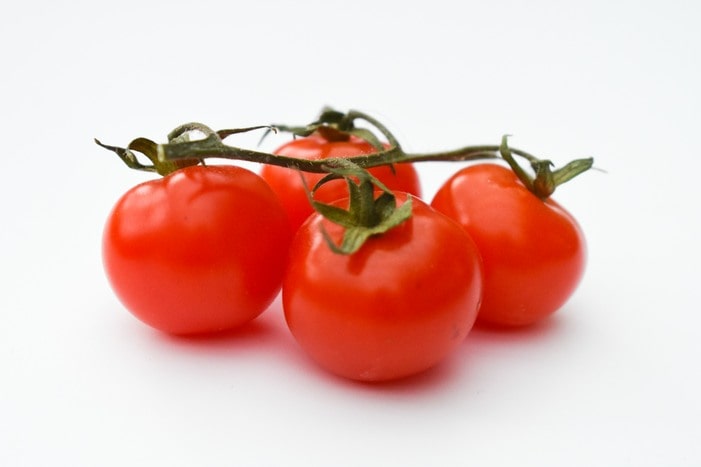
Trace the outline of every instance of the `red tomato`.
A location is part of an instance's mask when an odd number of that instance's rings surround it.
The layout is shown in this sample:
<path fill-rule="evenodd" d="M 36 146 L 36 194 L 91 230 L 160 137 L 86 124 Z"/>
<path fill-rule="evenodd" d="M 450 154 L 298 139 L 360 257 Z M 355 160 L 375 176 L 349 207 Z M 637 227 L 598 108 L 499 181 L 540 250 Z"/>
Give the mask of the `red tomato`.
<path fill-rule="evenodd" d="M 475 245 L 460 226 L 414 197 L 411 218 L 388 232 L 370 238 L 355 254 L 345 255 L 332 253 L 319 230 L 322 225 L 338 245 L 344 229 L 315 214 L 306 221 L 298 232 L 291 247 L 290 263 L 283 282 L 283 306 L 288 326 L 301 347 L 323 367 L 340 376 L 363 381 L 376 381 L 396 379 L 418 373 L 435 365 L 460 346 L 474 323 L 481 294 L 482 277 L 479 255 Z M 397 194 L 398 202 L 404 202 L 407 194 Z"/>
<path fill-rule="evenodd" d="M 349 157 L 376 152 L 374 146 L 359 138 L 351 135 L 348 141 L 330 141 L 317 133 L 293 140 L 276 149 L 275 154 L 309 160 Z M 279 197 L 289 217 L 294 232 L 314 212 L 308 200 L 299 171 L 271 165 L 265 165 L 261 170 L 261 175 Z M 410 164 L 394 164 L 394 173 L 389 166 L 380 166 L 368 170 L 391 190 L 401 191 L 420 196 L 420 184 L 416 169 Z M 336 180 L 326 184 L 316 192 L 315 199 L 322 202 L 329 203 L 348 196 L 346 181 Z M 326 174 L 302 173 L 310 190 Z"/>
<path fill-rule="evenodd" d="M 253 319 L 266 309 L 279 291 L 291 237 L 287 217 L 276 196 L 259 176 L 243 168 L 231 166 L 194 166 L 179 170 L 163 178 L 146 182 L 131 189 L 118 201 L 107 221 L 103 239 L 103 259 L 108 278 L 116 294 L 128 310 L 145 323 L 159 330 L 175 334 L 188 334 L 214 332 L 236 327 Z"/>
<path fill-rule="evenodd" d="M 575 219 L 552 199 L 541 200 L 524 187 L 512 170 L 495 164 L 479 164 L 460 170 L 440 188 L 432 202 L 432 206 L 460 223 L 476 243 L 482 256 L 484 271 L 484 294 L 478 318 L 478 322 L 510 326 L 527 325 L 542 319 L 559 309 L 576 289 L 585 268 L 585 242 L 582 232 Z"/>

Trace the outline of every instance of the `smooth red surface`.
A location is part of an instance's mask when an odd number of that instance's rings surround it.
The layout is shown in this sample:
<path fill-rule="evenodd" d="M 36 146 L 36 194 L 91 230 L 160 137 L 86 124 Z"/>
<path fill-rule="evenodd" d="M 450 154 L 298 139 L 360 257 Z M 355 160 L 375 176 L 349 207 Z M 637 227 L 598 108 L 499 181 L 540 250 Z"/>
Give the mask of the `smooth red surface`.
<path fill-rule="evenodd" d="M 259 176 L 242 168 L 230 166 L 194 166 L 177 171 L 161 179 L 146 182 L 131 189 L 117 202 L 106 223 L 103 240 L 104 267 L 113 289 L 128 310 L 148 325 L 167 333 L 182 334 L 214 332 L 236 327 L 253 319 L 266 309 L 279 291 L 291 236 L 286 215 L 275 195 Z"/>
<path fill-rule="evenodd" d="M 294 232 L 314 212 L 309 202 L 301 176 L 305 179 L 310 190 L 325 174 L 303 173 L 290 169 L 266 164 L 261 170 L 261 175 L 279 197 L 289 217 Z M 295 139 L 283 145 L 274 152 L 279 155 L 310 160 L 351 157 L 376 152 L 375 148 L 364 140 L 353 136 L 347 141 L 329 141 L 317 133 L 307 137 Z M 392 190 L 405 192 L 418 196 L 420 195 L 420 184 L 417 172 L 411 164 L 394 164 L 394 171 L 388 166 L 382 166 L 369 169 L 370 172 Z M 328 203 L 347 197 L 348 193 L 346 182 L 342 180 L 335 180 L 326 184 L 315 193 L 315 200 Z"/>
<path fill-rule="evenodd" d="M 579 284 L 585 267 L 586 246 L 582 232 L 575 219 L 551 198 L 543 202 L 526 189 L 510 169 L 493 164 L 480 164 L 460 170 L 440 188 L 432 202 L 432 206 L 460 223 L 476 243 L 482 256 L 485 277 L 484 296 L 477 321 L 499 325 L 527 325 L 540 320 L 561 308 Z"/>
<path fill-rule="evenodd" d="M 481 294 L 482 276 L 479 254 L 475 245 L 458 224 L 437 212 L 418 199 L 413 199 L 413 215 L 409 220 L 384 234 L 370 238 L 357 252 L 349 256 L 333 253 L 323 239 L 319 229 L 322 224 L 337 244 L 341 240 L 343 229 L 315 214 L 299 230 L 291 248 L 290 265 L 283 281 L 283 305 L 288 326 L 303 349 L 323 367 L 340 376 L 363 381 L 376 381 L 396 379 L 418 373 L 435 365 L 460 346 L 474 323 Z M 407 198 L 402 194 L 397 196 L 400 203 Z"/>

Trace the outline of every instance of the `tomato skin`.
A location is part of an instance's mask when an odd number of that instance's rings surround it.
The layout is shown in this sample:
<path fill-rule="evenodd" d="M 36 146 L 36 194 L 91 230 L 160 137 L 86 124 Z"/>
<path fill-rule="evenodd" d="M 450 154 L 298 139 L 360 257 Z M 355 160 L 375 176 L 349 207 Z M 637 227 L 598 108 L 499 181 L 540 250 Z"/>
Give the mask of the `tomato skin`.
<path fill-rule="evenodd" d="M 298 231 L 291 247 L 290 263 L 283 282 L 283 307 L 289 328 L 300 345 L 319 365 L 340 376 L 361 381 L 379 381 L 397 379 L 415 374 L 434 366 L 460 346 L 474 323 L 481 294 L 482 276 L 479 254 L 473 242 L 456 223 L 414 197 L 411 218 L 382 235 L 372 237 L 354 254 L 348 256 L 332 253 L 319 231 L 322 224 L 336 243 L 341 241 L 343 229 L 316 214 L 310 217 Z M 397 194 L 398 202 L 404 202 L 407 194 Z"/>
<path fill-rule="evenodd" d="M 310 204 L 299 171 L 272 165 L 264 165 L 260 173 L 280 199 L 288 215 L 294 232 L 314 212 Z M 359 138 L 352 135 L 348 141 L 330 141 L 316 132 L 307 137 L 295 139 L 283 145 L 274 151 L 275 154 L 302 159 L 313 160 L 332 158 L 342 158 L 374 153 L 376 149 L 370 144 Z M 368 170 L 390 189 L 420 196 L 420 184 L 417 172 L 412 164 L 394 164 L 394 173 L 389 166 L 380 166 Z M 315 199 L 322 202 L 329 203 L 348 196 L 346 181 L 336 180 L 326 184 L 315 193 Z M 310 190 L 326 174 L 302 173 Z"/>
<path fill-rule="evenodd" d="M 542 201 L 525 188 L 511 169 L 494 164 L 480 164 L 465 168 L 456 173 L 438 190 L 432 202 L 432 206 L 460 223 L 476 243 L 482 256 L 485 278 L 483 299 L 478 318 L 478 323 L 506 326 L 521 326 L 535 323 L 558 310 L 576 289 L 584 272 L 586 257 L 586 245 L 582 231 L 573 216 L 551 199 Z"/>
<path fill-rule="evenodd" d="M 231 166 L 195 166 L 182 169 L 162 178 L 137 185 L 122 196 L 107 219 L 103 237 L 103 262 L 110 283 L 116 294 L 128 310 L 145 323 L 159 330 L 174 334 L 191 334 L 215 332 L 237 327 L 253 319 L 266 309 L 279 291 L 291 237 L 287 217 L 275 195 L 258 175 L 243 168 Z"/>

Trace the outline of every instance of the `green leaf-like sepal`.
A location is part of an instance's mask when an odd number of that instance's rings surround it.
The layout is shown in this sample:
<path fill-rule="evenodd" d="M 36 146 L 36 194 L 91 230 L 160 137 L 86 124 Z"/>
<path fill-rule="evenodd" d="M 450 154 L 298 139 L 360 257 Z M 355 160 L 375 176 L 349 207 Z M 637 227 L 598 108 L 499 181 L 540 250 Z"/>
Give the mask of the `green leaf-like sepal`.
<path fill-rule="evenodd" d="M 557 187 L 570 180 L 578 175 L 587 171 L 593 167 L 593 158 L 588 158 L 573 160 L 561 168 L 553 170 L 553 163 L 549 160 L 541 160 L 529 155 L 528 157 L 535 176 L 528 174 L 518 163 L 513 156 L 512 152 L 507 143 L 508 135 L 503 135 L 499 151 L 502 157 L 508 164 L 524 185 L 530 191 L 543 200 L 551 196 Z"/>
<path fill-rule="evenodd" d="M 344 113 L 328 107 L 322 110 L 317 120 L 309 124 L 300 126 L 284 125 L 277 124 L 270 126 L 263 136 L 262 140 L 272 131 L 277 130 L 289 133 L 299 137 L 306 137 L 316 132 L 330 141 L 347 141 L 351 135 L 359 138 L 372 145 L 379 153 L 387 149 L 378 137 L 376 133 L 370 129 L 355 126 L 355 120 L 364 120 L 386 137 L 391 147 L 399 147 L 398 143 L 395 137 L 382 125 L 376 120 L 361 112 L 351 111 Z"/>
<path fill-rule="evenodd" d="M 403 223 L 411 217 L 412 207 L 412 199 L 410 195 L 403 204 L 398 207 L 394 206 L 389 215 L 381 220 L 379 223 L 372 227 L 360 226 L 348 226 L 338 223 L 346 228 L 343 237 L 341 245 L 337 245 L 326 231 L 322 227 L 322 233 L 330 249 L 336 253 L 340 254 L 349 255 L 354 253 L 359 250 L 370 237 L 383 234 Z M 326 217 L 331 221 L 337 223 L 330 217 Z"/>
<path fill-rule="evenodd" d="M 341 254 L 351 254 L 359 250 L 370 237 L 383 234 L 402 223 L 411 217 L 412 207 L 411 196 L 398 208 L 395 195 L 381 182 L 366 170 L 345 159 L 329 159 L 327 168 L 330 173 L 319 182 L 308 195 L 313 208 L 331 222 L 346 228 L 340 245 L 335 244 L 326 231 L 322 229 L 322 233 L 329 247 L 335 252 Z M 349 205 L 348 210 L 335 206 L 313 200 L 313 192 L 326 183 L 340 177 L 345 178 L 349 192 Z M 381 191 L 378 196 L 377 190 Z"/>
<path fill-rule="evenodd" d="M 155 172 L 163 176 L 182 168 L 204 163 L 204 158 L 191 155 L 197 150 L 205 150 L 209 156 L 214 156 L 228 148 L 222 143 L 222 139 L 232 135 L 260 129 L 275 130 L 268 126 L 257 126 L 242 128 L 220 130 L 216 132 L 206 125 L 195 122 L 190 122 L 177 127 L 168 134 L 168 142 L 164 144 L 158 144 L 147 138 L 137 138 L 130 142 L 126 148 L 106 145 L 95 139 L 96 144 L 118 155 L 123 162 L 130 168 L 143 171 Z M 140 153 L 152 163 L 150 164 L 142 164 L 134 152 Z M 205 137 L 194 139 L 190 137 L 195 132 Z M 173 153 L 178 153 L 174 158 Z M 237 150 L 239 148 L 229 148 Z"/>
<path fill-rule="evenodd" d="M 168 160 L 164 160 L 158 155 L 162 146 L 146 138 L 137 138 L 130 142 L 126 148 L 106 145 L 95 139 L 95 143 L 104 148 L 111 151 L 119 156 L 122 161 L 131 169 L 149 172 L 155 172 L 160 175 L 164 176 L 178 169 L 198 164 L 202 161 L 198 159 L 181 159 L 173 161 Z M 152 164 L 142 164 L 134 152 L 142 153 Z M 179 141 L 183 141 L 188 137 L 185 135 L 179 135 Z"/>
<path fill-rule="evenodd" d="M 351 134 L 358 137 L 371 145 L 378 151 L 382 151 L 386 148 L 384 146 L 377 136 L 371 131 L 367 129 L 363 128 L 356 128 L 348 132 Z"/>
<path fill-rule="evenodd" d="M 350 212 L 339 207 L 315 201 L 311 204 L 313 204 L 314 209 L 324 217 L 328 219 L 332 222 L 348 229 L 355 226 L 355 222 L 353 221 L 353 217 Z"/>
<path fill-rule="evenodd" d="M 590 170 L 593 166 L 594 161 L 593 158 L 585 158 L 571 161 L 564 166 L 558 169 L 553 172 L 553 177 L 555 185 L 558 186 L 570 180 L 580 174 Z"/>

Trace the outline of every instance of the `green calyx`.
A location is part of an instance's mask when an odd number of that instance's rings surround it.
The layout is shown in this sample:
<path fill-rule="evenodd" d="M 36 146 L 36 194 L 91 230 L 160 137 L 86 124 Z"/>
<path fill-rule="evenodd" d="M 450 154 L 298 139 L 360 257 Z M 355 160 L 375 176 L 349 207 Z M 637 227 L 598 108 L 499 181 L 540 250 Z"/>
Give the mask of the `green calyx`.
<path fill-rule="evenodd" d="M 131 141 L 126 148 L 102 144 L 98 139 L 94 139 L 96 144 L 116 154 L 129 168 L 142 171 L 157 173 L 161 176 L 165 176 L 179 169 L 204 163 L 204 157 L 193 156 L 169 157 L 167 153 L 167 148 L 190 147 L 194 149 L 201 147 L 214 147 L 223 146 L 222 140 L 231 135 L 270 127 L 264 126 L 258 126 L 235 129 L 226 129 L 215 132 L 207 126 L 200 123 L 193 122 L 178 126 L 168 134 L 168 144 L 158 144 L 146 138 L 137 138 Z M 139 161 L 136 153 L 140 153 L 149 160 L 151 164 L 145 164 Z M 196 132 L 204 135 L 204 139 L 192 140 L 191 135 Z"/>
<path fill-rule="evenodd" d="M 162 176 L 167 175 L 181 168 L 201 163 L 201 161 L 192 159 L 170 160 L 161 160 L 158 155 L 160 146 L 152 141 L 145 138 L 138 138 L 131 141 L 126 148 L 112 146 L 101 143 L 98 139 L 94 139 L 95 143 L 104 148 L 118 155 L 123 162 L 130 168 L 136 170 L 157 173 Z M 143 154 L 152 164 L 145 164 L 139 161 L 136 152 Z"/>
<path fill-rule="evenodd" d="M 352 111 L 345 113 L 326 107 L 321 112 L 317 120 L 307 125 L 302 126 L 272 125 L 273 128 L 280 131 L 291 133 L 295 136 L 304 137 L 309 136 L 315 133 L 319 134 L 328 141 L 345 141 L 349 140 L 351 136 L 355 136 L 367 142 L 379 151 L 383 150 L 384 146 L 375 133 L 368 129 L 356 126 L 355 122 L 360 119 L 369 121 L 367 116 L 359 112 Z M 391 143 L 397 143 L 394 138 L 383 126 L 378 127 L 388 138 Z M 373 120 L 369 122 L 377 127 L 376 122 Z M 266 132 L 264 138 L 270 132 Z"/>
<path fill-rule="evenodd" d="M 366 170 L 346 159 L 327 159 L 327 165 L 328 175 L 318 182 L 316 186 L 308 193 L 310 202 L 315 210 L 330 221 L 345 228 L 341 244 L 337 245 L 326 231 L 322 229 L 323 235 L 329 247 L 336 253 L 347 255 L 357 252 L 370 237 L 382 234 L 399 225 L 411 217 L 412 207 L 412 200 L 409 196 L 405 202 L 397 206 L 395 195 L 383 184 Z M 340 178 L 345 179 L 348 186 L 349 196 L 349 206 L 347 210 L 336 206 L 327 204 L 314 200 L 313 196 L 315 191 L 326 183 Z M 375 194 L 379 190 L 379 195 Z"/>
<path fill-rule="evenodd" d="M 535 175 L 531 175 L 524 170 L 513 157 L 512 152 L 508 145 L 508 135 L 503 135 L 499 151 L 502 157 L 509 165 L 514 172 L 525 186 L 540 199 L 544 200 L 551 196 L 558 186 L 570 180 L 580 174 L 587 171 L 593 167 L 593 158 L 586 158 L 573 160 L 562 167 L 558 169 L 553 169 L 554 164 L 549 160 L 542 160 L 529 156 L 528 159 Z"/>

